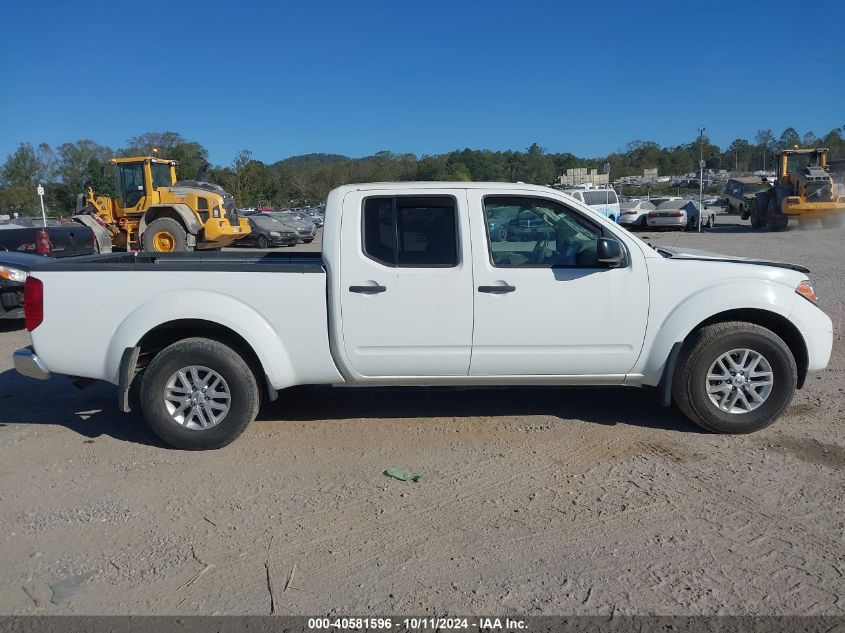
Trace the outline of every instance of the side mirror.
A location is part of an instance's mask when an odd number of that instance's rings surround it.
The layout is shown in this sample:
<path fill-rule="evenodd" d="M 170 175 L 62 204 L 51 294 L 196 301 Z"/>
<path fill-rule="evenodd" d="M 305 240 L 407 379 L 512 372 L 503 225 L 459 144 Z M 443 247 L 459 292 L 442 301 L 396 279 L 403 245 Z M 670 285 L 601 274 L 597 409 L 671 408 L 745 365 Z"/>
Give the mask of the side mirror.
<path fill-rule="evenodd" d="M 620 264 L 624 259 L 624 250 L 621 243 L 615 239 L 602 237 L 597 241 L 597 261 L 608 265 L 612 267 Z"/>

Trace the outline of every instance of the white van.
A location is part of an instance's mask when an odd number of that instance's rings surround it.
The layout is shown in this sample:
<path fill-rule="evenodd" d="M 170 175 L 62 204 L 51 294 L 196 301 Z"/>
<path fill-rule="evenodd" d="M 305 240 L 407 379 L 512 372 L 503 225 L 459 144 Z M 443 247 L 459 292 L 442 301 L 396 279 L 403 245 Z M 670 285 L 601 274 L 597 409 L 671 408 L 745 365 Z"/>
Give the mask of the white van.
<path fill-rule="evenodd" d="M 598 189 L 568 190 L 564 192 L 579 201 L 591 207 L 596 211 L 613 221 L 618 222 L 620 217 L 620 205 L 618 197 L 615 191 L 611 188 L 596 188 Z"/>

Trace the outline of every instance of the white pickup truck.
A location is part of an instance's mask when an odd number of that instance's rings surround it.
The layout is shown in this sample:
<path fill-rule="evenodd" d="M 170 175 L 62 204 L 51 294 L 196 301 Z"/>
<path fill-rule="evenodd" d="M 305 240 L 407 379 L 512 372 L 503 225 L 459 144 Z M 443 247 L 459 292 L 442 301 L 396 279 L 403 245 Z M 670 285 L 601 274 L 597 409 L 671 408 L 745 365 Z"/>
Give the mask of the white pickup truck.
<path fill-rule="evenodd" d="M 33 345 L 14 353 L 18 372 L 42 380 L 55 373 L 107 381 L 119 386 L 119 407 L 128 411 L 130 387 L 137 384 L 141 408 L 151 427 L 167 444 L 184 449 L 217 448 L 232 442 L 256 416 L 262 396 L 274 400 L 282 389 L 301 384 L 356 386 L 619 385 L 654 388 L 665 406 L 673 401 L 689 419 L 712 431 L 746 433 L 768 426 L 781 414 L 809 372 L 825 368 L 832 348 L 832 322 L 818 307 L 805 267 L 651 246 L 569 196 L 545 187 L 498 183 L 377 183 L 338 187 L 328 196 L 322 254 L 227 253 L 113 254 L 44 263 L 31 267 L 25 287 L 25 314 Z"/>

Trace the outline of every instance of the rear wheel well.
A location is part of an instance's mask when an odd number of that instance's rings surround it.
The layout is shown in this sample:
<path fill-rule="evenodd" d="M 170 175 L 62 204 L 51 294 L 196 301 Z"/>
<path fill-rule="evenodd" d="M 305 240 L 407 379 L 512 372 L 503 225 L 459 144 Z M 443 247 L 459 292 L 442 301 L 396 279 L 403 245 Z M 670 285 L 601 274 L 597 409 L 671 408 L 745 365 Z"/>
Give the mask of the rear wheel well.
<path fill-rule="evenodd" d="M 201 337 L 217 341 L 229 347 L 239 354 L 251 369 L 258 384 L 264 384 L 270 387 L 268 380 L 264 373 L 262 365 L 252 346 L 240 335 L 232 329 L 217 323 L 200 319 L 181 319 L 160 324 L 145 334 L 140 340 L 137 345 L 140 349 L 137 369 L 142 370 L 163 349 L 174 343 L 187 338 Z"/>
<path fill-rule="evenodd" d="M 747 322 L 764 327 L 778 335 L 788 346 L 795 360 L 798 371 L 798 389 L 803 386 L 809 362 L 807 349 L 803 338 L 796 326 L 786 318 L 776 313 L 765 310 L 749 308 L 744 308 L 722 312 L 712 316 L 696 325 L 684 341 L 684 347 L 692 339 L 692 335 L 703 327 L 717 323 L 735 321 Z"/>

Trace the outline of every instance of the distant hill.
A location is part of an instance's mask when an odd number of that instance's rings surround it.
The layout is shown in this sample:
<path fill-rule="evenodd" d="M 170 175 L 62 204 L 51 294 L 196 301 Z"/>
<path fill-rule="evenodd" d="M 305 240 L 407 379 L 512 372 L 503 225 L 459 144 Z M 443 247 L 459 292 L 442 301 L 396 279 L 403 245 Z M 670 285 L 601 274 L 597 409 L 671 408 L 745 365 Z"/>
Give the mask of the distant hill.
<path fill-rule="evenodd" d="M 312 165 L 326 165 L 339 162 L 343 162 L 351 160 L 349 157 L 343 155 L 319 153 L 311 153 L 309 154 L 294 156 L 278 161 L 270 165 L 271 169 L 278 170 L 285 166 Z"/>

